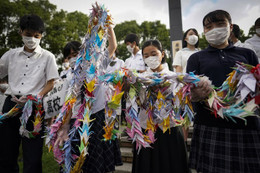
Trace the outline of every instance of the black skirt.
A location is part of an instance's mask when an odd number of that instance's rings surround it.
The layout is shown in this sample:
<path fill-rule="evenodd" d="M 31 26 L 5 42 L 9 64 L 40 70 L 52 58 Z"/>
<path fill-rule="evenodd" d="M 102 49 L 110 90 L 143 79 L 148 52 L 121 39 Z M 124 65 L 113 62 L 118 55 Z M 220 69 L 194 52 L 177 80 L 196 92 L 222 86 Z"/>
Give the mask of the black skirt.
<path fill-rule="evenodd" d="M 187 154 L 186 147 L 180 127 L 172 127 L 170 133 L 168 131 L 164 133 L 162 131 L 159 127 L 155 135 L 157 140 L 152 144 L 152 148 L 142 148 L 138 155 L 134 144 L 134 156 L 132 170 L 133 173 L 185 173 L 189 172 L 187 160 Z"/>
<path fill-rule="evenodd" d="M 118 140 L 104 141 L 104 137 L 103 136 L 105 132 L 103 128 L 105 124 L 104 121 L 105 121 L 105 117 L 104 110 L 103 110 L 91 115 L 91 119 L 95 118 L 90 129 L 93 133 L 90 137 L 89 140 L 88 150 L 88 154 L 86 157 L 86 159 L 82 169 L 84 171 L 82 172 L 93 173 L 103 173 L 108 172 L 115 171 L 115 166 L 123 165 L 122 164 L 122 162 L 120 149 Z"/>
<path fill-rule="evenodd" d="M 211 127 L 203 125 L 194 124 L 194 130 L 192 140 L 190 157 L 189 159 L 191 168 L 195 169 L 199 172 L 216 173 L 260 173 L 260 130 L 233 129 L 216 127 Z"/>

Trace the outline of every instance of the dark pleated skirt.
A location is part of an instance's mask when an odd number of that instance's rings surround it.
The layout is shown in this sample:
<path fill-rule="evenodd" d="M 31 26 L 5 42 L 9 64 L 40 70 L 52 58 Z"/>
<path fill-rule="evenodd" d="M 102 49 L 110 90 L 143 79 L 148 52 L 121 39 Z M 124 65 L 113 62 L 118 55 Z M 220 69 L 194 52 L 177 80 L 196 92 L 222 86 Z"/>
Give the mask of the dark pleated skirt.
<path fill-rule="evenodd" d="M 186 147 L 181 130 L 181 127 L 172 127 L 170 133 L 170 135 L 168 130 L 164 134 L 160 128 L 157 129 L 155 136 L 157 140 L 152 144 L 152 148 L 142 148 L 138 155 L 134 144 L 134 156 L 132 170 L 133 173 L 187 173 L 189 172 L 187 160 L 187 154 Z"/>
<path fill-rule="evenodd" d="M 122 165 L 122 162 L 120 149 L 118 140 L 104 141 L 102 140 L 104 139 L 103 135 L 105 132 L 103 128 L 104 124 L 105 118 L 104 110 L 103 110 L 91 115 L 91 119 L 95 118 L 91 127 L 91 131 L 93 132 L 89 140 L 88 154 L 82 169 L 84 173 L 102 173 L 114 171 L 116 166 Z"/>
<path fill-rule="evenodd" d="M 260 173 L 260 130 L 233 129 L 216 127 L 211 127 L 203 125 L 194 124 L 194 130 L 192 140 L 190 156 L 189 160 L 190 162 L 190 167 L 197 170 L 198 172 L 213 173 Z"/>

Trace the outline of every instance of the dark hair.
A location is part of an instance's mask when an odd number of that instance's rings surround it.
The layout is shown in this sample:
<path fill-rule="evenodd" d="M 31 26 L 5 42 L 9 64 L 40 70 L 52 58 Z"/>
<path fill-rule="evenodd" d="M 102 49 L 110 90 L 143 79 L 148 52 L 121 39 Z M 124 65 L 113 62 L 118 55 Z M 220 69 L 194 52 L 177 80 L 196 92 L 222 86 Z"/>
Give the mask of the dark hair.
<path fill-rule="evenodd" d="M 132 33 L 130 34 L 128 34 L 125 39 L 124 41 L 126 45 L 127 42 L 133 43 L 134 42 L 136 42 L 136 45 L 139 46 L 139 39 L 137 35 Z"/>
<path fill-rule="evenodd" d="M 70 41 L 72 42 L 68 42 L 65 47 L 64 46 L 63 53 L 64 59 L 68 57 L 70 55 L 71 51 L 71 49 L 74 51 L 79 51 L 80 49 L 81 43 L 77 41 Z"/>
<path fill-rule="evenodd" d="M 214 11 L 213 11 L 207 14 L 203 19 L 203 25 L 204 27 L 206 23 L 204 22 L 212 23 L 222 21 L 226 19 L 227 19 L 230 24 L 232 23 L 231 17 L 229 13 L 223 10 L 216 10 Z"/>
<path fill-rule="evenodd" d="M 44 23 L 40 17 L 36 15 L 32 14 L 28 15 L 24 15 L 24 16 L 20 18 L 20 28 L 22 31 L 27 30 L 35 31 L 41 33 L 41 34 L 43 33 L 45 29 L 44 27 Z"/>
<path fill-rule="evenodd" d="M 232 31 L 235 37 L 238 38 L 240 37 L 240 28 L 237 24 L 233 24 L 233 30 Z"/>
<path fill-rule="evenodd" d="M 185 39 L 186 38 L 189 31 L 191 30 L 196 33 L 194 34 L 199 37 L 197 30 L 195 28 L 191 28 L 189 29 L 185 32 L 183 36 L 182 43 L 183 47 L 182 45 L 183 48 L 187 47 L 187 43 Z M 195 45 L 196 48 L 198 48 L 199 43 L 199 39 L 198 41 Z"/>
<path fill-rule="evenodd" d="M 255 27 L 258 26 L 260 27 L 260 16 L 255 22 Z"/>
<path fill-rule="evenodd" d="M 142 47 L 142 53 L 143 55 L 143 51 L 146 47 L 150 46 L 153 46 L 157 48 L 159 51 L 163 52 L 163 49 L 161 44 L 159 40 L 149 40 L 145 42 L 144 43 Z M 162 59 L 161 64 L 165 63 L 166 61 L 166 55 L 164 55 L 164 57 Z"/>

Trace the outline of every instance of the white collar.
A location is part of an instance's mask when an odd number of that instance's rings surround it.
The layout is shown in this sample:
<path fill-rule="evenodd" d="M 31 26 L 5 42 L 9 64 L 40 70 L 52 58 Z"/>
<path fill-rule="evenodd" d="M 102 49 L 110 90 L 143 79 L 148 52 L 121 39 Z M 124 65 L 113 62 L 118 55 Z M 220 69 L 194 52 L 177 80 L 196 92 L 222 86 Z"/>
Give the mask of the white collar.
<path fill-rule="evenodd" d="M 40 45 L 38 45 L 34 50 L 32 53 L 33 54 L 41 54 L 42 53 L 42 49 Z M 19 51 L 20 53 L 24 53 L 27 51 L 24 50 L 24 46 L 20 48 Z"/>

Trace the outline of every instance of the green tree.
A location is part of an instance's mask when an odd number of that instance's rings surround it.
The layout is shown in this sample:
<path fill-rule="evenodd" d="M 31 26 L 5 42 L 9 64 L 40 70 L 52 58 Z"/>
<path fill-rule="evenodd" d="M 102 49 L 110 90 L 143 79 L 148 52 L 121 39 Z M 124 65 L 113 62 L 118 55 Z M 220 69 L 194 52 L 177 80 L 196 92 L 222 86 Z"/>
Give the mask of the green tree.
<path fill-rule="evenodd" d="M 250 38 L 254 36 L 256 32 L 255 30 L 255 26 L 254 25 L 250 27 L 248 35 L 248 38 Z"/>
<path fill-rule="evenodd" d="M 208 47 L 208 43 L 205 37 L 204 32 L 203 34 L 202 32 L 201 37 L 199 37 L 199 48 L 203 50 L 204 49 Z"/>
<path fill-rule="evenodd" d="M 144 41 L 146 41 L 150 39 L 156 39 L 160 40 L 164 49 L 169 50 L 166 52 L 169 52 L 171 47 L 170 42 L 169 31 L 166 27 L 166 25 L 160 23 L 160 21 L 148 22 L 150 21 L 145 21 L 140 25 L 138 25 L 136 21 L 126 21 L 115 26 L 115 28 L 114 28 L 118 43 L 118 48 L 117 48 L 119 53 L 117 56 L 122 59 L 124 60 L 130 56 L 130 53 L 127 51 L 126 46 L 124 43 L 124 40 L 127 34 L 132 33 L 133 33 L 137 34 L 140 39 L 140 48 Z"/>
<path fill-rule="evenodd" d="M 63 48 L 67 42 L 74 40 L 80 41 L 84 38 L 88 24 L 88 16 L 82 13 L 77 11 L 69 13 L 63 10 L 57 11 L 56 6 L 52 4 L 47 0 L 37 0 L 33 1 L 27 0 L 0 0 L 0 20 L 2 24 L 0 27 L 0 56 L 2 56 L 8 49 L 22 46 L 23 45 L 21 37 L 19 34 L 19 21 L 20 17 L 26 14 L 36 14 L 42 18 L 45 24 L 46 32 L 44 32 L 43 37 L 41 41 L 41 46 L 52 52 L 57 58 L 61 53 Z"/>

